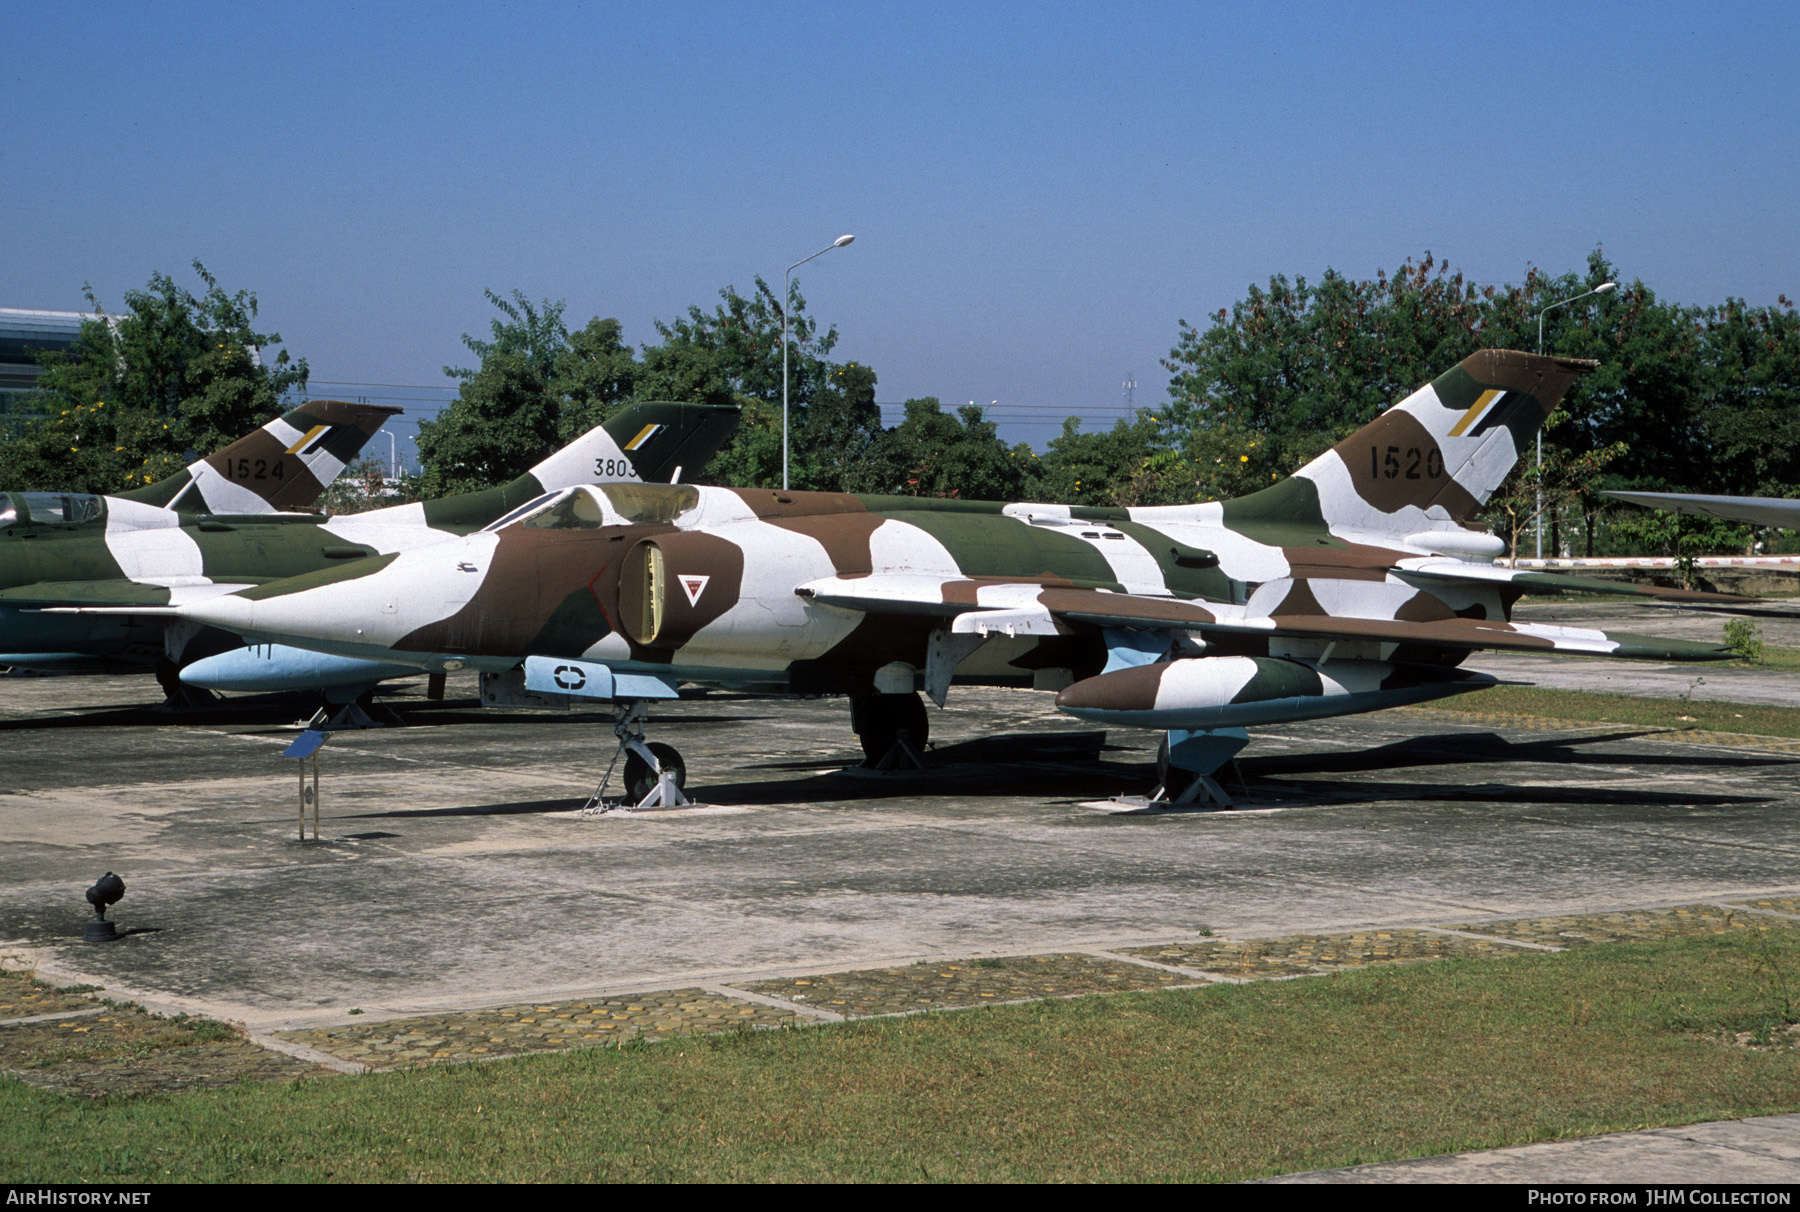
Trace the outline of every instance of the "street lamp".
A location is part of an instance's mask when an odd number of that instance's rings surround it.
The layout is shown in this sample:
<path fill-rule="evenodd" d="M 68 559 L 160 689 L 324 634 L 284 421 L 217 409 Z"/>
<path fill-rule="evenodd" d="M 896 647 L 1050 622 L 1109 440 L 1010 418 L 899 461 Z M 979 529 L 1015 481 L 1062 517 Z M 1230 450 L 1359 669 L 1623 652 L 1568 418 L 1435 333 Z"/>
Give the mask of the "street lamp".
<path fill-rule="evenodd" d="M 1537 560 L 1542 561 L 1543 533 L 1542 469 L 1542 428 L 1540 425 L 1536 440 L 1536 462 L 1538 470 L 1538 482 L 1535 495 L 1536 533 L 1535 544 Z M 1609 281 L 1579 295 L 1551 304 L 1537 313 L 1538 328 L 1537 343 L 1537 353 L 1542 356 L 1544 347 L 1543 328 L 1544 317 L 1547 312 L 1593 295 L 1607 293 L 1616 289 L 1618 283 Z"/>
<path fill-rule="evenodd" d="M 782 329 L 781 337 L 783 369 L 783 464 L 782 487 L 785 492 L 789 486 L 789 414 L 788 391 L 787 312 L 789 302 L 789 278 L 793 270 L 806 262 L 834 249 L 848 245 L 854 241 L 855 235 L 847 234 L 838 238 L 830 245 L 788 267 L 784 274 L 784 287 L 781 299 Z"/>

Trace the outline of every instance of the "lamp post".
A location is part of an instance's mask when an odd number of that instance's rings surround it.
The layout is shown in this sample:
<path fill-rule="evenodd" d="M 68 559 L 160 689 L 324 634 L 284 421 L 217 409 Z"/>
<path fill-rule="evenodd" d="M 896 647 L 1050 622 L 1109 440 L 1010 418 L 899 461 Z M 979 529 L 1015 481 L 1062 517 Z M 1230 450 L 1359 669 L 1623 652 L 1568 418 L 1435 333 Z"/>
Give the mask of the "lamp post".
<path fill-rule="evenodd" d="M 1542 447 L 1542 428 L 1540 425 L 1536 440 L 1536 462 L 1539 474 L 1535 497 L 1535 541 L 1536 559 L 1541 561 L 1543 556 Z M 1537 353 L 1542 356 L 1544 344 L 1543 331 L 1544 317 L 1547 312 L 1591 296 L 1610 292 L 1616 289 L 1617 282 L 1609 281 L 1582 294 L 1548 305 L 1537 313 L 1538 330 L 1537 341 Z"/>
<path fill-rule="evenodd" d="M 854 241 L 855 235 L 847 234 L 838 238 L 830 245 L 788 267 L 784 274 L 784 288 L 781 300 L 782 330 L 781 340 L 782 348 L 783 456 L 782 487 L 785 492 L 789 486 L 789 425 L 787 327 L 787 310 L 789 303 L 789 280 L 793 269 L 831 250 L 848 245 Z"/>

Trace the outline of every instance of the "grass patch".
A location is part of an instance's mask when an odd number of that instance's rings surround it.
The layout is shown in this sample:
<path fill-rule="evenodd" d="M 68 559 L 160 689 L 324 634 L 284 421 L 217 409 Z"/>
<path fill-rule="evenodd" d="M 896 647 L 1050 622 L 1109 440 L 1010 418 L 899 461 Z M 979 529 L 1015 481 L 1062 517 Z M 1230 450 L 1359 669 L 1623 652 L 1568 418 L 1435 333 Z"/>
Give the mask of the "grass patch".
<path fill-rule="evenodd" d="M 1729 662 L 1727 666 L 1737 668 L 1756 668 L 1780 670 L 1800 670 L 1800 649 L 1777 646 L 1754 640 L 1746 643 L 1745 648 L 1755 656 Z M 1731 643 L 1731 637 L 1727 634 L 1726 643 Z"/>
<path fill-rule="evenodd" d="M 1432 704 L 1429 710 L 1485 714 L 1507 714 L 1659 728 L 1724 732 L 1800 739 L 1800 709 L 1753 704 L 1670 698 L 1649 698 L 1619 694 L 1502 685 Z"/>
<path fill-rule="evenodd" d="M 1800 930 L 1778 927 L 1758 932 L 1370 969 L 1295 981 L 1113 995 L 525 1057 L 507 1061 L 87 1103 L 0 1081 L 0 1146 L 10 1181 L 1060 1181 L 1223 1180 L 1800 1108 L 1800 1068 L 1786 1032 L 1800 960 Z"/>

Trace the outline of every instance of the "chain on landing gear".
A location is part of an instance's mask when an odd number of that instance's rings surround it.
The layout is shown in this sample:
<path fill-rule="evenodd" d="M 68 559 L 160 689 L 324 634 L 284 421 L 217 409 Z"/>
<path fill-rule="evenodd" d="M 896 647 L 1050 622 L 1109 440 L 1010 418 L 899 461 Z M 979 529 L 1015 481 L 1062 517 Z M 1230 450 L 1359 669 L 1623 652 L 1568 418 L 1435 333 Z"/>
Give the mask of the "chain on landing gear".
<path fill-rule="evenodd" d="M 628 705 L 615 722 L 614 731 L 620 745 L 595 791 L 581 811 L 590 815 L 619 810 L 625 811 L 690 806 L 693 802 L 684 795 L 685 763 L 673 747 L 663 743 L 645 743 L 642 727 L 649 709 L 644 701 L 637 701 Z M 623 777 L 625 798 L 617 805 L 606 805 L 604 798 L 606 788 L 621 756 L 625 758 Z"/>

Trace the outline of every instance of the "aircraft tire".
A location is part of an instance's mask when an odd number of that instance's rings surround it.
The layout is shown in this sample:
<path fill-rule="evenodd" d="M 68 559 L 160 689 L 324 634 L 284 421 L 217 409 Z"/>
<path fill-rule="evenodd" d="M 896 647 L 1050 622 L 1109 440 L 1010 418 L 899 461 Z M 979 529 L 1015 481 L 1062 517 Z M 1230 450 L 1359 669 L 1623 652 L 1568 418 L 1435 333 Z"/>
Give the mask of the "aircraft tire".
<path fill-rule="evenodd" d="M 853 700 L 853 724 L 866 757 L 871 762 L 878 762 L 886 756 L 903 732 L 916 752 L 923 754 L 929 735 L 929 717 L 922 698 L 916 692 L 900 694 L 868 694 Z"/>
<path fill-rule="evenodd" d="M 623 773 L 626 796 L 631 803 L 641 802 L 657 784 L 657 773 L 634 752 L 628 752 Z M 685 765 L 677 750 L 662 742 L 650 742 L 647 746 L 665 770 L 670 771 L 677 788 L 685 789 Z"/>

